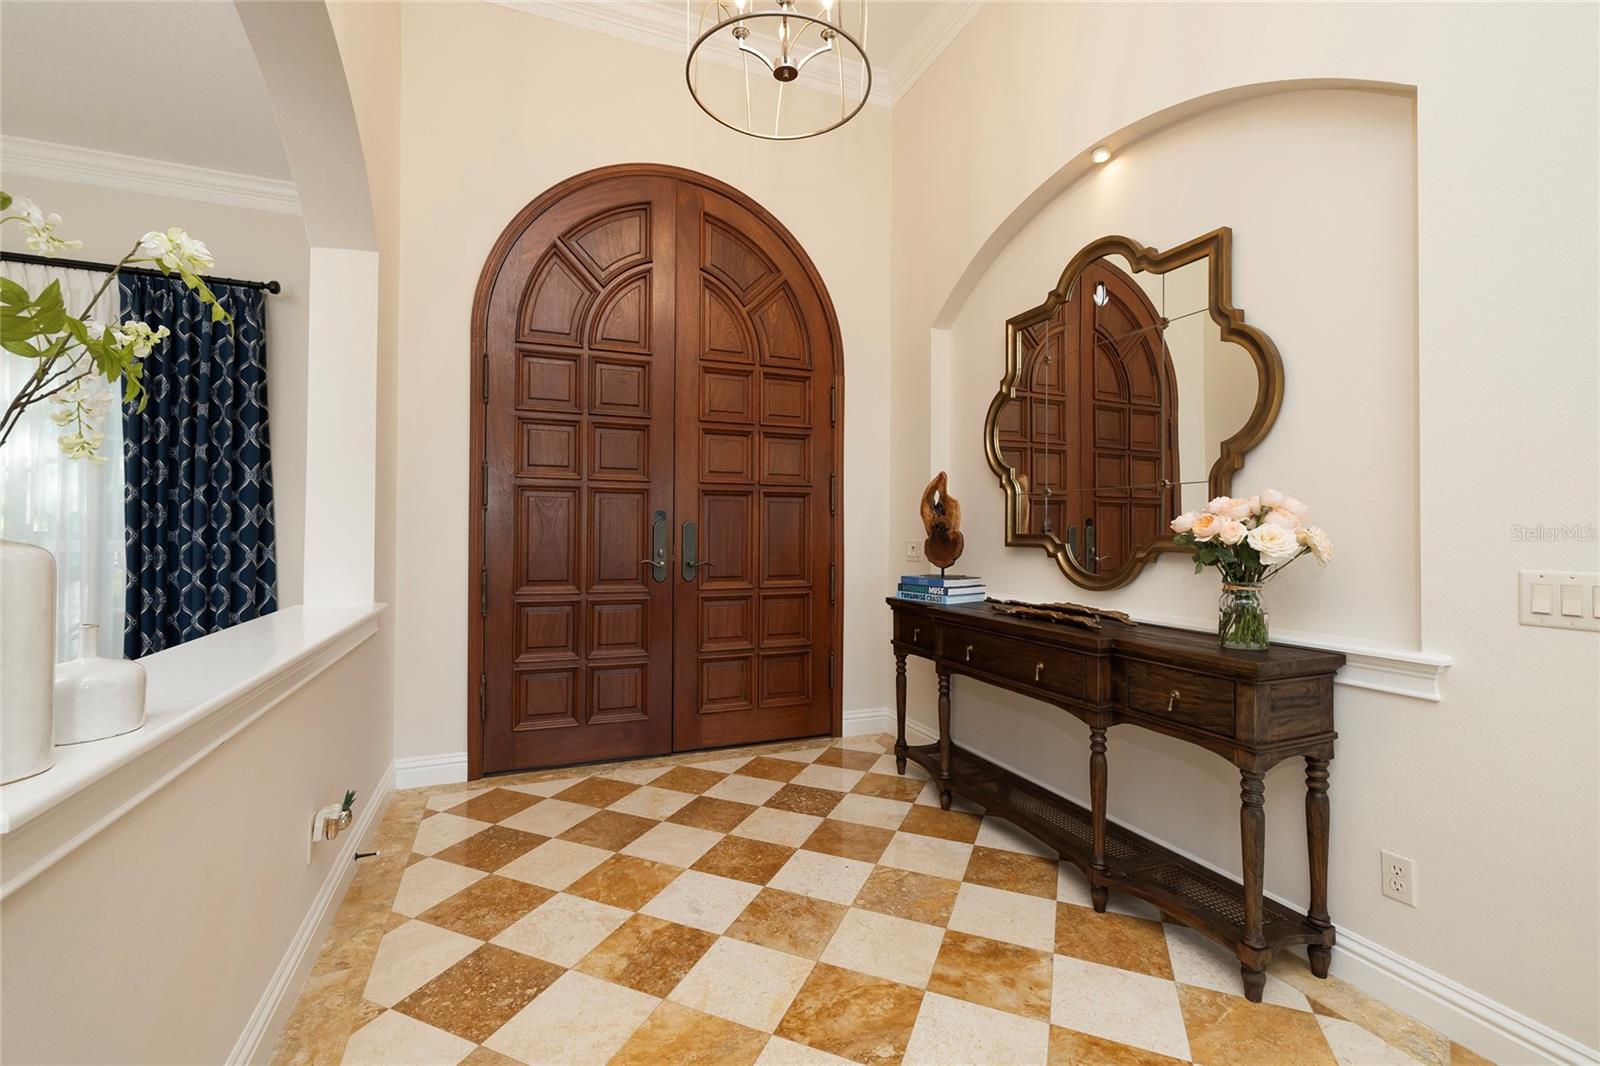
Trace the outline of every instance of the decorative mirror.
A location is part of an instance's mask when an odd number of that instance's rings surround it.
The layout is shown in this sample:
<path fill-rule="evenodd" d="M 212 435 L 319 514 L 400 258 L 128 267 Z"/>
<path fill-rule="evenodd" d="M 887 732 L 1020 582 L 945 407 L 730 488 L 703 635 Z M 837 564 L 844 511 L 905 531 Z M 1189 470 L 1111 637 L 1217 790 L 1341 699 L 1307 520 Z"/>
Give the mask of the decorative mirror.
<path fill-rule="evenodd" d="M 1245 454 L 1267 434 L 1282 404 L 1283 374 L 1278 350 L 1231 304 L 1231 230 L 1224 227 L 1164 252 L 1119 236 L 1101 237 L 1074 256 L 1042 304 L 1007 321 L 1005 376 L 989 409 L 985 430 L 987 458 L 1006 491 L 1006 545 L 1037 545 L 1053 556 L 1068 578 L 1083 588 L 1110 589 L 1129 583 L 1158 552 L 1176 550 L 1168 524 L 1180 512 L 1200 509 L 1212 496 L 1227 495 Z"/>

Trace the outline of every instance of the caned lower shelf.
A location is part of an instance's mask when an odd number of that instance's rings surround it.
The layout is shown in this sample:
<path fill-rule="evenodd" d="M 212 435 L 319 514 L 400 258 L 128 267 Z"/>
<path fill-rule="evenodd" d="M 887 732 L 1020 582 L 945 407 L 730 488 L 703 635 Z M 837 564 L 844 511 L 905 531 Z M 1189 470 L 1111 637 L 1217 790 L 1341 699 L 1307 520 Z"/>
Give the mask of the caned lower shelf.
<path fill-rule="evenodd" d="M 1241 883 L 1186 858 L 1109 819 L 1105 824 L 1105 872 L 1093 870 L 1093 826 L 1090 810 L 952 744 L 949 787 L 952 792 L 1010 820 L 1083 870 L 1090 882 L 1146 900 L 1165 913 L 1237 950 L 1244 938 L 1244 892 Z M 1263 935 L 1266 953 L 1291 944 L 1332 944 L 1332 931 L 1313 927 L 1305 916 L 1268 898 L 1263 900 Z M 930 773 L 937 785 L 939 776 L 939 745 L 935 743 L 907 747 L 907 756 Z"/>

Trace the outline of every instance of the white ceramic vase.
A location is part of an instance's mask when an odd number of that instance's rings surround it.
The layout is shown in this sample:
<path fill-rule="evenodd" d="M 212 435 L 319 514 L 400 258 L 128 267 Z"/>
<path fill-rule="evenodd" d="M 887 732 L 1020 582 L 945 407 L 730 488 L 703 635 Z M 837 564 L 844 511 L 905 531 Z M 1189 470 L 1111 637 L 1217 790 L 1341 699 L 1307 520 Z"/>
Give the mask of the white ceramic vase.
<path fill-rule="evenodd" d="M 76 744 L 120 735 L 140 728 L 145 722 L 146 673 L 141 664 L 130 660 L 102 658 L 97 652 L 98 624 L 86 623 L 80 626 L 79 657 L 56 667 L 54 687 L 55 707 L 54 742 L 59 745 Z"/>
<path fill-rule="evenodd" d="M 38 546 L 0 539 L 0 785 L 42 773 L 53 765 L 53 734 L 52 699 L 55 652 L 56 600 L 56 566 L 52 554 Z"/>

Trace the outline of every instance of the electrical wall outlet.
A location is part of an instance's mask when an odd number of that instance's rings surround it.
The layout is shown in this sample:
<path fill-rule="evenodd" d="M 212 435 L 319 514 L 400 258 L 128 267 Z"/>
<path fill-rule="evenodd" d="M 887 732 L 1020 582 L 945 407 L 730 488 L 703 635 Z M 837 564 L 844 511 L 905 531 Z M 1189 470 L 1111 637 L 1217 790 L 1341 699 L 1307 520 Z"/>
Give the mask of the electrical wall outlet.
<path fill-rule="evenodd" d="M 1383 850 L 1380 854 L 1381 868 L 1381 891 L 1384 896 L 1413 907 L 1417 906 L 1417 892 L 1416 869 L 1411 859 Z"/>
<path fill-rule="evenodd" d="M 923 557 L 922 552 L 922 545 L 920 541 L 913 540 L 906 542 L 905 559 L 908 561 L 922 561 Z"/>

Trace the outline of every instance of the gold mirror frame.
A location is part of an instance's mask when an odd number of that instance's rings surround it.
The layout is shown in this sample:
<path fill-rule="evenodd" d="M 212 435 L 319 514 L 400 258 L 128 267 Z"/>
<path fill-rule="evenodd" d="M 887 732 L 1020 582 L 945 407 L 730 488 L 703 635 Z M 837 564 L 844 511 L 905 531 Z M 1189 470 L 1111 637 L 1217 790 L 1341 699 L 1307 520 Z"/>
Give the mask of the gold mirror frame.
<path fill-rule="evenodd" d="M 1132 581 L 1159 552 L 1190 551 L 1163 538 L 1137 547 L 1123 568 L 1107 573 L 1089 572 L 1080 566 L 1065 543 L 1053 534 L 1019 531 L 1016 524 L 1024 491 L 1002 454 L 999 439 L 999 422 L 1004 405 L 1015 400 L 1023 371 L 1019 332 L 1050 316 L 1058 306 L 1070 298 L 1075 279 L 1091 263 L 1107 255 L 1122 255 L 1134 272 L 1165 273 L 1204 258 L 1208 258 L 1208 310 L 1223 339 L 1247 350 L 1257 368 L 1258 386 L 1255 407 L 1241 428 L 1220 444 L 1218 457 L 1210 469 L 1208 497 L 1230 495 L 1233 474 L 1242 467 L 1245 455 L 1267 435 L 1281 408 L 1284 380 L 1281 358 L 1274 342 L 1262 331 L 1244 322 L 1244 314 L 1231 304 L 1231 228 L 1223 227 L 1163 252 L 1118 235 L 1105 236 L 1087 245 L 1071 259 L 1043 303 L 1006 321 L 1006 372 L 985 419 L 985 450 L 989 465 L 1007 494 L 1005 545 L 1013 547 L 1037 546 L 1053 557 L 1064 575 L 1079 587 L 1100 590 L 1118 588 Z"/>

